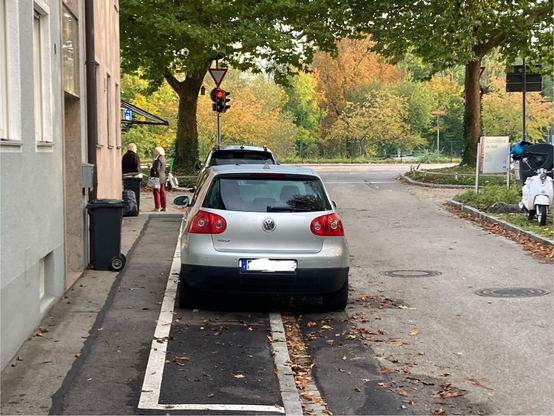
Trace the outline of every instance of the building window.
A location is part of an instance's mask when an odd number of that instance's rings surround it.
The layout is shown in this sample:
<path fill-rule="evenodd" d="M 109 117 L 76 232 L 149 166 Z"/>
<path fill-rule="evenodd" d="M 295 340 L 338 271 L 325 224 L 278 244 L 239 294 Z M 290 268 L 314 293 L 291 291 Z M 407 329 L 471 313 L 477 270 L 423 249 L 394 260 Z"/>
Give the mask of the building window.
<path fill-rule="evenodd" d="M 115 84 L 114 110 L 115 132 L 116 142 L 116 146 L 119 150 L 121 147 L 121 119 L 120 110 L 121 106 L 120 93 L 120 87 L 118 83 Z"/>
<path fill-rule="evenodd" d="M 42 46 L 41 23 L 41 15 L 35 11 L 33 29 L 34 38 L 33 36 L 34 78 L 34 99 L 35 103 L 34 107 L 35 115 L 35 137 L 37 141 L 43 141 L 43 121 L 44 117 L 43 110 L 43 85 L 42 80 L 43 76 L 42 71 Z"/>
<path fill-rule="evenodd" d="M 112 100 L 112 83 L 111 76 L 108 72 L 106 75 L 106 113 L 107 121 L 106 119 L 107 127 L 107 142 L 108 148 L 113 148 L 114 144 L 113 143 L 113 137 L 112 124 L 113 117 L 112 113 L 113 109 Z"/>
<path fill-rule="evenodd" d="M 8 112 L 7 108 L 8 102 L 7 77 L 7 62 L 6 17 L 6 0 L 0 0 L 0 140 L 8 140 Z"/>
<path fill-rule="evenodd" d="M 64 91 L 75 96 L 79 97 L 79 63 L 78 40 L 78 21 L 68 8 L 64 4 L 62 15 L 62 33 L 63 75 Z"/>
<path fill-rule="evenodd" d="M 95 70 L 96 86 L 97 94 L 96 98 L 97 114 L 97 129 L 96 146 L 103 146 L 102 135 L 102 128 L 103 120 L 100 115 L 102 114 L 102 97 L 104 97 L 104 81 L 100 67 L 100 63 L 96 62 Z"/>
<path fill-rule="evenodd" d="M 49 9 L 47 3 L 42 0 L 35 0 L 33 28 L 33 57 L 34 89 L 35 131 L 35 136 L 37 143 L 43 142 L 50 143 L 53 141 L 53 119 L 54 115 L 52 111 L 52 70 L 51 65 L 53 60 L 51 52 L 52 48 L 52 41 L 50 31 L 50 22 Z"/>

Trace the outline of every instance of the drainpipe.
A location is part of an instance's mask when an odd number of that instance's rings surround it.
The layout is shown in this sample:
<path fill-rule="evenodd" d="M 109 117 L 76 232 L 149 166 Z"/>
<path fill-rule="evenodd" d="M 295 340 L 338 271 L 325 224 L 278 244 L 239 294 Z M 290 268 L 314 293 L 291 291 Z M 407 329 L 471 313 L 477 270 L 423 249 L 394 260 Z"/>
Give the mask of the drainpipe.
<path fill-rule="evenodd" d="M 93 187 L 89 193 L 89 200 L 96 199 L 98 182 L 97 177 L 97 159 L 96 155 L 98 138 L 97 107 L 97 89 L 95 51 L 94 32 L 94 0 L 85 0 L 85 23 L 86 75 L 86 93 L 87 135 L 88 163 L 93 164 Z"/>

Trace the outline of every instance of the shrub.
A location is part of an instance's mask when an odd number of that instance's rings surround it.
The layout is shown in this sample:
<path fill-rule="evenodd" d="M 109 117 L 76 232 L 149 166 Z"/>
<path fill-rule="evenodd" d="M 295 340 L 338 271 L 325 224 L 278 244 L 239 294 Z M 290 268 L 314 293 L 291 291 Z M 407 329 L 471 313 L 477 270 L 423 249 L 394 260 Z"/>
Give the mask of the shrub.
<path fill-rule="evenodd" d="M 488 185 L 490 186 L 483 187 L 479 189 L 479 193 L 476 194 L 473 189 L 467 189 L 464 193 L 457 195 L 453 198 L 455 201 L 469 205 L 480 210 L 485 211 L 496 202 L 503 202 L 509 204 L 517 204 L 521 199 L 521 194 L 519 189 L 514 186 L 507 187 L 499 185 Z"/>

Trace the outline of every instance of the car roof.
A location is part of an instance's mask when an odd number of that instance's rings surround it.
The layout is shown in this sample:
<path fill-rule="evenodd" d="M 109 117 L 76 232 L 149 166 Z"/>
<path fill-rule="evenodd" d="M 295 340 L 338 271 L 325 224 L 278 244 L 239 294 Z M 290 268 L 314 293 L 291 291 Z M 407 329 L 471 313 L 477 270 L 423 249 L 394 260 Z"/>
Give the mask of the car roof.
<path fill-rule="evenodd" d="M 275 165 L 265 163 L 267 164 L 241 164 L 219 165 L 209 167 L 208 169 L 212 170 L 216 174 L 239 173 L 266 173 L 270 174 L 273 173 L 292 174 L 320 177 L 313 169 L 295 165 Z"/>
<path fill-rule="evenodd" d="M 214 147 L 211 152 L 224 151 L 254 151 L 267 152 L 272 153 L 271 150 L 266 147 L 255 146 L 233 145 L 226 145 L 224 146 Z"/>

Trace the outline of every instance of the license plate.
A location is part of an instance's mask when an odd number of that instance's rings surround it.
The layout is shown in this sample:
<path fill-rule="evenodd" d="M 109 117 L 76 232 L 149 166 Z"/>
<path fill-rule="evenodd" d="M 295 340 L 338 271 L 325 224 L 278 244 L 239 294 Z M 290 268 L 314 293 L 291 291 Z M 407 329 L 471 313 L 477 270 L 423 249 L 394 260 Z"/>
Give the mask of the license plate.
<path fill-rule="evenodd" d="M 243 271 L 250 271 L 273 272 L 296 272 L 297 264 L 296 260 L 282 260 L 260 259 L 240 259 L 240 269 Z"/>

